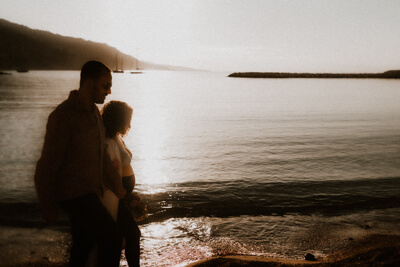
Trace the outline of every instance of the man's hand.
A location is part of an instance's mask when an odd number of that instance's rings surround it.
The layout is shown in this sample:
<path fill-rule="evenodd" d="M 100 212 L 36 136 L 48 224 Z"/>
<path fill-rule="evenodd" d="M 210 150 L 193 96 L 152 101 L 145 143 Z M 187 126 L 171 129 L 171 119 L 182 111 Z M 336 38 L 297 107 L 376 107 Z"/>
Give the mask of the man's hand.
<path fill-rule="evenodd" d="M 137 207 L 140 202 L 143 199 L 135 192 L 131 192 L 127 197 L 126 199 L 129 204 L 131 208 L 133 208 Z"/>
<path fill-rule="evenodd" d="M 139 203 L 140 202 L 134 199 L 132 199 L 129 204 L 131 208 L 136 208 L 138 205 Z"/>

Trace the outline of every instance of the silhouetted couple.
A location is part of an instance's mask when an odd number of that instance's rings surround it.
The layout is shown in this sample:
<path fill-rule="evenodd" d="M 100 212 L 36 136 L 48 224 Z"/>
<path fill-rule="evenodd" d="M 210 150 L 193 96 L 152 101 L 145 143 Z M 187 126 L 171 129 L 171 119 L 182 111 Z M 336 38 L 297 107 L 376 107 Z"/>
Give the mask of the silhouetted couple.
<path fill-rule="evenodd" d="M 135 178 L 131 165 L 132 154 L 120 138 L 129 130 L 132 113 L 132 109 L 125 103 L 117 101 L 112 101 L 104 106 L 101 115 L 96 105 L 104 103 L 106 96 L 111 93 L 112 79 L 111 70 L 102 63 L 97 61 L 89 61 L 82 67 L 79 90 L 71 91 L 68 99 L 62 103 L 49 115 L 42 154 L 37 164 L 35 176 L 35 183 L 38 196 L 43 212 L 43 217 L 49 224 L 54 224 L 58 218 L 58 206 L 68 212 L 70 219 L 72 239 L 72 245 L 70 257 L 70 266 L 85 266 L 89 255 L 97 245 L 97 266 L 119 266 L 122 247 L 125 243 L 125 252 L 129 266 L 139 266 L 140 250 L 140 231 L 130 211 L 125 199 L 133 189 L 135 182 Z"/>

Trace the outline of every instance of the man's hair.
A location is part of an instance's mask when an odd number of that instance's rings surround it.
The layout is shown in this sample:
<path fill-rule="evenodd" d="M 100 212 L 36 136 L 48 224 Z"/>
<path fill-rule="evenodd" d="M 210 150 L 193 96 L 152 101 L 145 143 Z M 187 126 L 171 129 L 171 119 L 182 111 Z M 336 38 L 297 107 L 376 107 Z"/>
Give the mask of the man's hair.
<path fill-rule="evenodd" d="M 111 73 L 111 70 L 104 64 L 98 61 L 88 61 L 88 62 L 84 64 L 81 70 L 80 79 L 80 86 L 83 86 L 84 82 L 88 79 L 98 80 L 103 74 L 107 73 Z"/>
<path fill-rule="evenodd" d="M 109 103 L 105 104 L 101 112 L 106 133 L 106 137 L 110 138 L 114 138 L 118 132 L 122 131 L 124 126 L 128 123 L 132 115 L 133 110 L 127 103 L 119 101 L 110 101 Z"/>

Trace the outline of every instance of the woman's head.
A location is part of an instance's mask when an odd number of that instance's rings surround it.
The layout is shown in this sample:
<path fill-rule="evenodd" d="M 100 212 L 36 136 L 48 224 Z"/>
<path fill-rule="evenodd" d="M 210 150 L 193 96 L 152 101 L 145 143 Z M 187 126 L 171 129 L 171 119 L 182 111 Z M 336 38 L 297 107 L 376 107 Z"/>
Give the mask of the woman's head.
<path fill-rule="evenodd" d="M 102 116 L 103 120 L 106 130 L 106 137 L 111 138 L 115 137 L 119 133 L 124 135 L 130 127 L 130 123 L 132 115 L 133 110 L 127 103 L 119 101 L 110 101 L 109 103 L 105 104 L 102 110 Z"/>

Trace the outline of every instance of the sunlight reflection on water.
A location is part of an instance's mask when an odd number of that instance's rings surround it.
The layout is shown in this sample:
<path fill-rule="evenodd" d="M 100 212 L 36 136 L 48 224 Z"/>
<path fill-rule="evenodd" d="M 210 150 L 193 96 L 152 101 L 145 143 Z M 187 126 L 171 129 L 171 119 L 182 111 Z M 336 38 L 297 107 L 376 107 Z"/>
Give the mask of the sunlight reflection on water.
<path fill-rule="evenodd" d="M 242 243 L 225 236 L 217 236 L 212 232 L 216 230 L 214 223 L 220 219 L 203 218 L 192 218 L 170 219 L 163 222 L 151 223 L 142 227 L 142 261 L 145 266 L 183 266 L 191 262 L 211 257 L 217 255 L 239 254 L 254 255 L 263 255 L 264 253 L 260 252 L 260 248 Z"/>
<path fill-rule="evenodd" d="M 171 219 L 170 220 L 158 223 L 152 223 L 141 228 L 142 233 L 143 255 L 143 261 L 149 266 L 155 265 L 160 266 L 174 266 L 180 263 L 188 262 L 210 257 L 212 254 L 211 248 L 202 244 L 196 240 L 201 236 L 210 232 L 211 227 L 205 223 L 200 223 L 201 221 L 195 220 L 183 219 L 179 220 Z"/>

